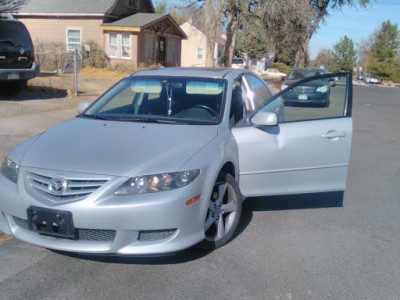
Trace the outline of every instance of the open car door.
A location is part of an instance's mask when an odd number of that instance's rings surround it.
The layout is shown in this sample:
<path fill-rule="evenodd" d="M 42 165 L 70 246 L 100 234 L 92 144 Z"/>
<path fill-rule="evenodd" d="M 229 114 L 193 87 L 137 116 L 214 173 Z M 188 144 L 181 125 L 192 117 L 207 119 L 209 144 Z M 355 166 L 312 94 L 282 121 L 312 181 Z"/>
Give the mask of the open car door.
<path fill-rule="evenodd" d="M 345 189 L 351 147 L 352 133 L 352 119 L 351 115 L 352 99 L 352 75 L 348 73 L 337 73 L 311 77 L 300 81 L 274 96 L 248 118 L 247 122 L 239 124 L 231 130 L 237 142 L 239 151 L 240 181 L 240 190 L 245 197 L 254 196 L 305 193 L 335 191 L 341 191 Z"/>

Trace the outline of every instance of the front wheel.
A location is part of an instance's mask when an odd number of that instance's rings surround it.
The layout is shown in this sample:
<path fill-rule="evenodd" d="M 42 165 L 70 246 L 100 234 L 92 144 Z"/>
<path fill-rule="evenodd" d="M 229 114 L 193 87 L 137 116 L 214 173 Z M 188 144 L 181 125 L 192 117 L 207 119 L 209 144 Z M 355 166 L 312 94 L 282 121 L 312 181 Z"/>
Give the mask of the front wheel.
<path fill-rule="evenodd" d="M 212 250 L 221 247 L 231 240 L 239 224 L 241 214 L 242 204 L 241 194 L 237 183 L 231 175 L 224 172 L 221 172 L 218 177 L 212 191 L 204 224 L 205 238 L 197 247 L 208 250 Z"/>

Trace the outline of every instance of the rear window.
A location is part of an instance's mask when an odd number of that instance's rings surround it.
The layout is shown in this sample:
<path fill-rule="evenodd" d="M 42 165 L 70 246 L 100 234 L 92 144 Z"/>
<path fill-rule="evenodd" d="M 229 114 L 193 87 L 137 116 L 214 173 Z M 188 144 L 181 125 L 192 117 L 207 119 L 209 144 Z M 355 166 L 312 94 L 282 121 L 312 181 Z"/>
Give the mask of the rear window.
<path fill-rule="evenodd" d="M 30 46 L 31 44 L 31 39 L 29 33 L 26 28 L 21 22 L 13 21 L 0 21 L 0 42 L 11 42 L 13 45 L 18 46 Z"/>
<path fill-rule="evenodd" d="M 232 62 L 232 64 L 244 64 L 244 60 L 242 59 L 233 59 Z"/>

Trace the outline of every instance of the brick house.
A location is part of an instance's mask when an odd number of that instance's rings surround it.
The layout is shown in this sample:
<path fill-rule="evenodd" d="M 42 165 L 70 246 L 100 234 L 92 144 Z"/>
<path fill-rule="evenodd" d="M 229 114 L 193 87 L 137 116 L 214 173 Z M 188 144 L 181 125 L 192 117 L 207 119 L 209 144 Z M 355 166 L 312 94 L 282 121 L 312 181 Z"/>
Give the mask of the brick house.
<path fill-rule="evenodd" d="M 85 42 L 93 40 L 103 48 L 110 60 L 111 64 L 125 63 L 137 66 L 141 63 L 150 65 L 159 63 L 166 66 L 181 66 L 181 40 L 186 38 L 185 34 L 169 14 L 155 14 L 151 0 L 25 0 L 23 4 L 13 16 L 24 23 L 30 32 L 33 42 L 58 42 L 65 43 L 66 51 L 72 51 L 76 48 L 81 49 Z"/>

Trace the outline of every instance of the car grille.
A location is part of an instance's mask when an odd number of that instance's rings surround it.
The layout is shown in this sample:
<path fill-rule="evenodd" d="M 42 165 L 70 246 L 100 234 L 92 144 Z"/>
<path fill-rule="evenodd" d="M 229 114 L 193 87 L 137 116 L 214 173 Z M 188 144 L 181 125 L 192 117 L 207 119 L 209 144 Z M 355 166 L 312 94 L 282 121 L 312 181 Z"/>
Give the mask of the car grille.
<path fill-rule="evenodd" d="M 97 180 L 99 179 L 79 179 L 65 178 L 67 183 L 67 187 L 65 191 L 60 195 L 56 195 L 49 190 L 49 184 L 52 179 L 52 177 L 42 175 L 29 172 L 26 172 L 26 176 L 28 184 L 31 190 L 48 200 L 55 201 L 74 201 L 81 200 L 85 198 L 94 192 L 110 179 Z"/>
<path fill-rule="evenodd" d="M 114 241 L 116 235 L 116 231 L 114 230 L 106 230 L 88 229 L 76 228 L 75 230 L 76 240 L 87 241 L 111 242 Z M 18 226 L 23 229 L 28 230 L 29 230 L 29 228 L 28 221 L 17 217 L 13 217 L 13 219 L 17 226 Z M 35 226 L 32 227 L 33 231 L 37 230 L 36 229 Z"/>
<path fill-rule="evenodd" d="M 174 235 L 176 231 L 176 229 L 168 229 L 166 230 L 162 230 L 144 231 L 140 231 L 139 234 L 138 240 L 142 242 L 153 241 L 159 240 L 166 239 Z"/>
<path fill-rule="evenodd" d="M 306 86 L 296 86 L 298 87 L 294 87 L 293 90 L 295 93 L 304 94 L 314 93 L 315 89 L 314 87 Z"/>

